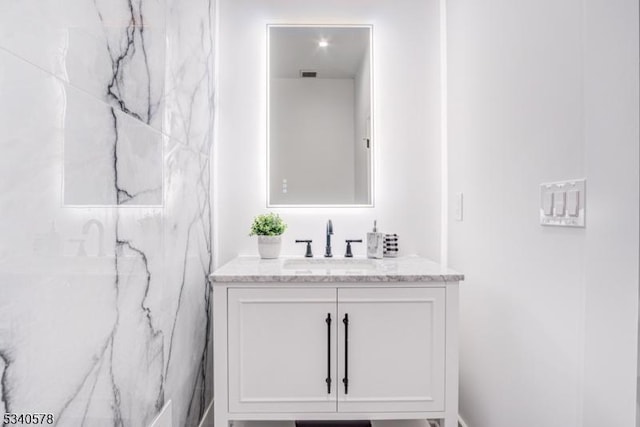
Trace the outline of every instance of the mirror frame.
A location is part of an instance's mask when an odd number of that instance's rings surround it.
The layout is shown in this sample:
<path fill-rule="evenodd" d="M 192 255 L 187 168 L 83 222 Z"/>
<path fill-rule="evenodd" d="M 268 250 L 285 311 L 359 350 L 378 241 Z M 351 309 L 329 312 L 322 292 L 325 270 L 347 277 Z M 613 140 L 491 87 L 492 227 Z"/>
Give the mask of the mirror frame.
<path fill-rule="evenodd" d="M 374 24 L 287 24 L 277 23 L 277 24 L 266 24 L 266 144 L 266 208 L 373 208 L 375 205 L 375 195 L 376 157 L 375 128 L 375 120 L 374 116 L 375 106 L 374 78 L 374 47 L 373 43 L 374 33 Z M 275 204 L 271 202 L 270 185 L 271 174 L 270 167 L 270 85 L 271 80 L 270 73 L 270 35 L 271 28 L 283 28 L 288 28 L 292 27 L 309 28 L 364 28 L 369 30 L 370 76 L 370 121 L 368 129 L 370 134 L 370 161 L 371 167 L 369 181 L 369 185 L 370 199 L 368 204 Z"/>

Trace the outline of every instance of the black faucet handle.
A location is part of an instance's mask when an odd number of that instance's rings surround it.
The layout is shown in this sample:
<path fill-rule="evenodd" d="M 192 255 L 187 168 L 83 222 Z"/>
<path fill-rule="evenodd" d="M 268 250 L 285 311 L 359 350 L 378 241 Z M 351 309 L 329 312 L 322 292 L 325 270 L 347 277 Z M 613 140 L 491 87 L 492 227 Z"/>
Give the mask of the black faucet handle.
<path fill-rule="evenodd" d="M 313 255 L 311 247 L 312 240 L 300 240 L 296 239 L 295 242 L 298 243 L 305 243 L 307 244 L 306 249 L 305 257 L 313 257 Z"/>
<path fill-rule="evenodd" d="M 362 243 L 362 239 L 349 239 L 345 240 L 347 242 L 345 257 L 349 258 L 353 257 L 351 245 L 351 243 Z"/>

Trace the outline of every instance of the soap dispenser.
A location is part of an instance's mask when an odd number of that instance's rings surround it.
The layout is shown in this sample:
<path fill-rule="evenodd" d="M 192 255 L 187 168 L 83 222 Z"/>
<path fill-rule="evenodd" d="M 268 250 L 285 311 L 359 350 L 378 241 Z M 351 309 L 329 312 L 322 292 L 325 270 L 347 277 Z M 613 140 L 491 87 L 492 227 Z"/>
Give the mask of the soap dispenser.
<path fill-rule="evenodd" d="M 374 220 L 374 224 L 372 232 L 367 233 L 367 258 L 383 259 L 384 243 L 384 235 L 377 231 L 377 221 Z"/>

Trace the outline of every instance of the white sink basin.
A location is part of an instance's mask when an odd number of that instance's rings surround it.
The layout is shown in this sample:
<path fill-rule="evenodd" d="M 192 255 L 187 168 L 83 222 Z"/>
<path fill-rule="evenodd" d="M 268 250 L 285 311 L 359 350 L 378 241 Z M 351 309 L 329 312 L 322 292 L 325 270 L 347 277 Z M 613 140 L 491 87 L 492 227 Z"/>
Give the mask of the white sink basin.
<path fill-rule="evenodd" d="M 377 267 L 375 261 L 370 259 L 338 258 L 307 258 L 303 259 L 286 259 L 283 263 L 283 269 L 290 270 L 326 270 L 349 271 L 375 270 Z"/>

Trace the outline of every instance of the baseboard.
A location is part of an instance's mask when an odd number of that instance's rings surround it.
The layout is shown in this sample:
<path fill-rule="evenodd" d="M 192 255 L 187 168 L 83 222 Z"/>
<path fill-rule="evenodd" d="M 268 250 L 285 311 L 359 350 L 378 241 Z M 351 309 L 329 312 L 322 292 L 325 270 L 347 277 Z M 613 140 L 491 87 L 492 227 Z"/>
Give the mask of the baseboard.
<path fill-rule="evenodd" d="M 150 425 L 150 427 L 172 427 L 172 404 L 171 400 L 168 400 L 157 416 Z"/>
<path fill-rule="evenodd" d="M 213 427 L 214 425 L 214 420 L 213 399 L 206 409 L 204 413 L 201 421 L 198 427 Z"/>

